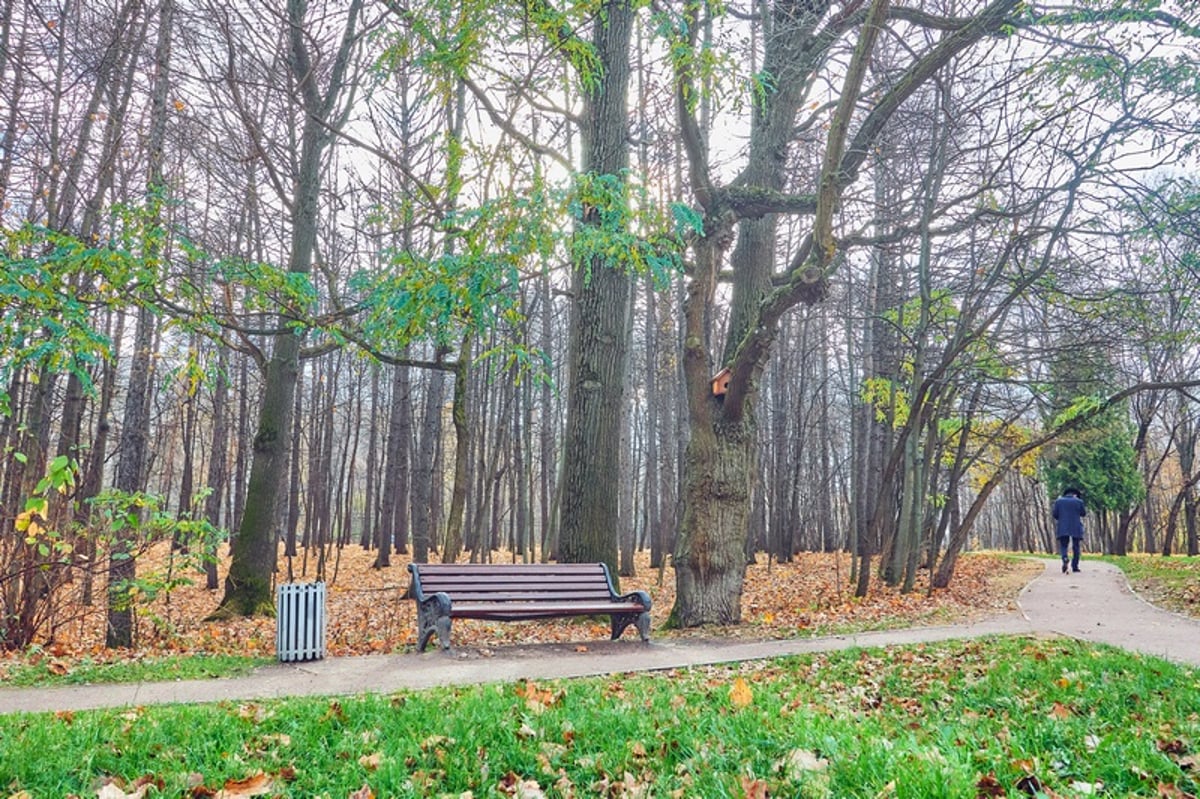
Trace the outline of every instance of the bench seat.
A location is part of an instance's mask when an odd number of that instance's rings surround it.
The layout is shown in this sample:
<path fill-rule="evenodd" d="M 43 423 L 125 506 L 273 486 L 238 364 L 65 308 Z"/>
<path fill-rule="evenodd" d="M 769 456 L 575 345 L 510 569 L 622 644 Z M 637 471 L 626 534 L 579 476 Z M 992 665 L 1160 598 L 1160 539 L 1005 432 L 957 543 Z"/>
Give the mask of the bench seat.
<path fill-rule="evenodd" d="M 505 621 L 533 620 L 579 616 L 609 615 L 612 626 L 611 639 L 616 640 L 629 625 L 635 625 L 643 641 L 649 641 L 651 599 L 645 591 L 636 591 L 623 595 L 616 594 L 606 564 L 413 564 L 408 565 L 412 578 L 411 595 L 418 605 L 418 651 L 424 651 L 433 635 L 437 634 L 442 650 L 450 649 L 450 625 L 453 618 Z"/>

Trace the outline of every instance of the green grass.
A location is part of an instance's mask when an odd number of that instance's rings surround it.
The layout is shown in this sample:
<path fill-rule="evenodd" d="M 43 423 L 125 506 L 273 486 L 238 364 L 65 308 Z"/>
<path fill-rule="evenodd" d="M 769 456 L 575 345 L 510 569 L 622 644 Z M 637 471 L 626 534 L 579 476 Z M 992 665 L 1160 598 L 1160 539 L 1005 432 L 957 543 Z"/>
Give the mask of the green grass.
<path fill-rule="evenodd" d="M 1131 584 L 1146 599 L 1169 609 L 1195 617 L 1200 617 L 1200 557 L 1143 555 L 1105 556 L 1100 558 L 1117 566 L 1125 573 Z"/>
<path fill-rule="evenodd" d="M 345 797 L 367 785 L 375 796 L 657 796 L 914 797 L 1029 796 L 1033 780 L 1055 795 L 1164 796 L 1172 788 L 1197 794 L 1196 753 L 1200 746 L 1200 671 L 1075 640 L 1008 638 L 820 654 L 724 667 L 533 684 L 518 683 L 337 699 L 303 699 L 0 717 L 0 793 L 47 797 L 94 795 L 104 779 L 118 779 L 130 792 L 139 777 L 157 786 L 149 795 L 180 797 L 233 788 L 235 780 L 271 781 L 265 795 Z"/>
<path fill-rule="evenodd" d="M 276 662 L 271 658 L 198 654 L 100 662 L 85 659 L 66 666 L 53 658 L 35 657 L 4 667 L 1 674 L 3 686 L 18 687 L 145 682 L 234 677 L 246 674 L 258 667 Z"/>

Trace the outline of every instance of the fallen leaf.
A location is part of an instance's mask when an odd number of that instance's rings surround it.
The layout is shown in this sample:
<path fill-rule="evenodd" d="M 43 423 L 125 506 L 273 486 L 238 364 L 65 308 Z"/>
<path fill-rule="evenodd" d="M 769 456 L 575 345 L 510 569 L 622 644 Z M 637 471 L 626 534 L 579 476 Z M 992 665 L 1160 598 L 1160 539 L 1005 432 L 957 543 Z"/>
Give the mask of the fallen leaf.
<path fill-rule="evenodd" d="M 1044 791 L 1044 785 L 1035 774 L 1027 774 L 1018 780 L 1015 787 L 1020 791 L 1031 796 L 1036 796 Z"/>
<path fill-rule="evenodd" d="M 763 780 L 742 775 L 740 778 L 741 788 L 745 799 L 767 799 L 769 795 L 767 783 Z"/>
<path fill-rule="evenodd" d="M 272 789 L 272 778 L 261 771 L 249 777 L 241 780 L 227 780 L 222 790 L 216 794 L 217 799 L 241 799 L 245 797 L 261 796 L 270 793 Z"/>
<path fill-rule="evenodd" d="M 359 758 L 359 764 L 365 768 L 372 771 L 377 770 L 381 764 L 382 760 L 382 753 L 376 752 L 369 755 L 364 755 Z"/>
<path fill-rule="evenodd" d="M 126 791 L 121 780 L 113 778 L 106 779 L 97 792 L 97 799 L 144 799 L 149 788 L 154 787 L 161 793 L 162 781 L 145 775 L 134 782 L 130 791 Z"/>
<path fill-rule="evenodd" d="M 504 795 L 515 797 L 515 799 L 544 799 L 544 794 L 536 781 L 522 779 L 512 772 L 508 772 L 497 785 L 497 789 Z"/>
<path fill-rule="evenodd" d="M 1007 796 L 1007 790 L 1000 782 L 997 778 L 994 772 L 990 772 L 978 780 L 976 784 L 977 799 L 984 797 L 1003 797 Z"/>
<path fill-rule="evenodd" d="M 1173 784 L 1159 783 L 1157 787 L 1158 796 L 1164 799 L 1196 799 L 1195 795 L 1188 792 L 1184 791 Z"/>
<path fill-rule="evenodd" d="M 348 799 L 375 799 L 375 795 L 368 784 L 364 783 L 359 789 L 348 795 Z"/>
<path fill-rule="evenodd" d="M 1048 715 L 1052 718 L 1061 719 L 1059 720 L 1070 718 L 1073 714 L 1070 708 L 1056 701 Z"/>
<path fill-rule="evenodd" d="M 429 751 L 437 747 L 444 745 L 452 745 L 455 741 L 453 739 L 443 735 L 430 735 L 420 743 L 420 748 L 424 751 Z"/>
<path fill-rule="evenodd" d="M 828 768 L 829 762 L 812 751 L 797 748 L 792 750 L 773 765 L 773 772 L 780 773 L 787 781 L 800 781 L 806 773 L 823 772 Z"/>
<path fill-rule="evenodd" d="M 753 700 L 753 691 L 742 677 L 737 677 L 734 682 L 730 690 L 730 701 L 735 707 L 744 708 L 750 705 Z"/>

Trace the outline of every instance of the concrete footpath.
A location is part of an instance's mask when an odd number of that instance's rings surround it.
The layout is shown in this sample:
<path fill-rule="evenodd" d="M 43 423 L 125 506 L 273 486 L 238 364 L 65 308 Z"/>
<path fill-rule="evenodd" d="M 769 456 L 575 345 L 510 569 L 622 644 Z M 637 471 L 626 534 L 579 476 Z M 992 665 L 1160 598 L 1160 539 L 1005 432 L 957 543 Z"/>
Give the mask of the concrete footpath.
<path fill-rule="evenodd" d="M 276 664 L 240 678 L 130 684 L 21 689 L 0 687 L 0 713 L 57 711 L 162 704 L 264 699 L 291 696 L 338 695 L 533 679 L 569 678 L 641 671 L 656 671 L 858 647 L 898 645 L 1005 634 L 1061 635 L 1110 644 L 1200 667 L 1200 622 L 1156 608 L 1134 595 L 1121 571 L 1102 562 L 1085 562 L 1081 573 L 1061 574 L 1059 561 L 1047 561 L 1044 573 L 1033 580 L 1020 594 L 1017 611 L 973 624 L 916 628 L 848 635 L 778 641 L 664 640 L 644 644 L 634 639 L 506 647 L 490 651 L 470 650 L 336 658 L 300 664 Z"/>

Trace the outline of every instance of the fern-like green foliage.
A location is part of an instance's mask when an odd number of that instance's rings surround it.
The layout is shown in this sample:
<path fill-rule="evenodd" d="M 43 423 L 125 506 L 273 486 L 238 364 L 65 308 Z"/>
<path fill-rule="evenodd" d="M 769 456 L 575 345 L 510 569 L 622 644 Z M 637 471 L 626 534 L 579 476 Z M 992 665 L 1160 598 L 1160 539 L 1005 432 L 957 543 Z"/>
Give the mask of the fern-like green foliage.
<path fill-rule="evenodd" d="M 92 365 L 111 356 L 111 341 L 95 324 L 97 307 L 116 307 L 144 301 L 150 289 L 157 284 L 157 261 L 144 255 L 157 249 L 150 244 L 161 239 L 161 230 L 147 225 L 144 217 L 125 208 L 114 222 L 115 236 L 107 240 L 90 242 L 36 225 L 0 229 L 0 414 L 9 414 L 9 398 L 2 388 L 11 384 L 11 375 L 22 369 L 76 374 L 88 389 Z"/>
<path fill-rule="evenodd" d="M 577 174 L 572 190 L 565 197 L 566 212 L 576 222 L 569 246 L 573 262 L 583 269 L 587 280 L 596 266 L 620 269 L 631 274 L 649 274 L 658 287 L 664 286 L 680 271 L 688 237 L 703 230 L 702 218 L 692 209 L 675 203 L 665 210 L 655 202 L 633 173 L 625 169 L 622 173 L 600 175 L 589 173 Z"/>

